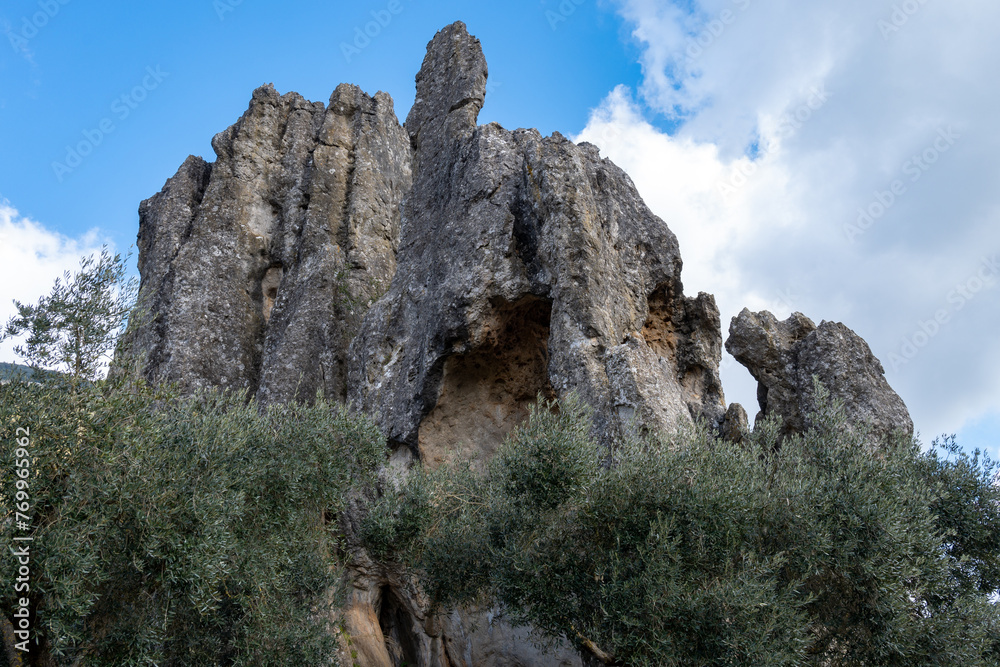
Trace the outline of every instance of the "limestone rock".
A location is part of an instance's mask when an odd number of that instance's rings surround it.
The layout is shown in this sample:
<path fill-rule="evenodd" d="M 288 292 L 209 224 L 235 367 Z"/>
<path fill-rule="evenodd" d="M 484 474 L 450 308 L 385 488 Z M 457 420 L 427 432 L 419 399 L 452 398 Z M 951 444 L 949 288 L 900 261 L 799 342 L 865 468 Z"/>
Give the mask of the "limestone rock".
<path fill-rule="evenodd" d="M 318 389 L 373 414 L 394 443 L 408 446 L 433 465 L 462 455 L 487 457 L 539 396 L 554 398 L 575 390 L 594 408 L 596 433 L 603 438 L 635 425 L 665 428 L 702 416 L 717 426 L 725 409 L 718 374 L 721 340 L 718 310 L 711 295 L 684 297 L 680 280 L 681 260 L 675 235 L 643 204 L 630 179 L 589 144 L 576 145 L 557 134 L 543 138 L 537 131 L 475 125 L 486 95 L 487 65 L 478 41 L 458 22 L 433 38 L 417 80 L 417 96 L 403 130 L 384 92 L 371 97 L 350 84 L 337 87 L 327 106 L 264 86 L 255 91 L 249 109 L 238 122 L 214 138 L 215 163 L 191 156 L 160 193 L 140 205 L 140 303 L 145 309 L 129 336 L 146 355 L 145 370 L 149 378 L 175 380 L 187 391 L 209 386 L 249 391 L 264 402 L 311 398 Z"/>
<path fill-rule="evenodd" d="M 243 118 L 213 139 L 217 160 L 213 165 L 191 156 L 160 193 L 141 204 L 139 237 L 140 303 L 148 312 L 131 336 L 147 356 L 145 370 L 150 378 L 176 380 L 186 389 L 213 386 L 249 391 L 268 401 L 314 396 L 317 389 L 340 399 L 345 395 L 345 350 L 368 305 L 386 289 L 394 273 L 399 231 L 399 202 L 410 187 L 410 142 L 396 119 L 391 98 L 382 92 L 371 98 L 353 85 L 340 85 L 327 105 L 309 102 L 293 92 L 280 97 L 270 85 L 257 89 Z"/>
<path fill-rule="evenodd" d="M 723 419 L 721 428 L 719 430 L 720 437 L 734 443 L 740 443 L 746 441 L 748 430 L 748 416 L 745 410 L 740 403 L 732 403 L 728 407 Z"/>
<path fill-rule="evenodd" d="M 397 270 L 388 293 L 369 310 L 350 348 L 348 399 L 376 418 L 394 444 L 412 448 L 431 465 L 453 459 L 459 453 L 488 457 L 510 430 L 523 419 L 536 396 L 557 397 L 576 390 L 594 409 L 597 433 L 603 437 L 637 420 L 648 426 L 669 427 L 703 416 L 717 423 L 725 409 L 717 371 L 722 348 L 719 315 L 712 296 L 684 297 L 680 280 L 681 262 L 676 236 L 643 203 L 628 176 L 588 144 L 576 145 L 557 134 L 544 138 L 535 130 L 508 131 L 496 124 L 476 126 L 476 118 L 485 98 L 487 66 L 478 41 L 458 22 L 434 36 L 417 79 L 416 101 L 404 125 L 414 147 L 413 188 L 403 205 Z"/>
<path fill-rule="evenodd" d="M 215 163 L 190 156 L 159 193 L 140 205 L 140 306 L 128 336 L 145 355 L 145 373 L 153 380 L 170 379 L 188 391 L 210 386 L 246 391 L 265 402 L 309 399 L 320 390 L 374 416 L 394 447 L 383 476 L 396 479 L 419 461 L 432 467 L 462 457 L 485 462 L 539 396 L 553 399 L 574 391 L 593 408 L 595 434 L 606 443 L 629 428 L 670 428 L 702 418 L 735 443 L 746 438 L 747 414 L 737 403 L 726 409 L 718 372 L 722 343 L 719 312 L 711 295 L 684 296 L 677 238 L 644 204 L 629 177 L 589 144 L 476 122 L 485 99 L 488 70 L 479 42 L 458 22 L 434 36 L 416 80 L 417 99 L 401 127 L 388 94 L 368 95 L 347 83 L 336 88 L 327 106 L 261 86 L 238 122 L 214 138 Z M 352 642 L 348 662 L 364 666 L 413 665 L 432 666 L 581 665 L 581 657 L 566 643 L 546 654 L 533 646 L 527 628 L 513 628 L 491 610 L 435 610 L 415 579 L 398 565 L 373 562 L 356 544 L 357 507 L 341 516 L 352 550 L 347 603 L 338 616 Z M 726 348 L 758 378 L 761 413 L 780 413 L 789 432 L 805 430 L 814 403 L 812 375 L 844 401 L 851 419 L 871 422 L 881 432 L 913 426 L 902 402 L 884 380 L 882 368 L 863 340 L 839 323 L 814 324 L 799 313 L 780 323 L 771 314 L 743 311 L 732 323 Z"/>
<path fill-rule="evenodd" d="M 747 368 L 758 382 L 759 419 L 772 412 L 782 417 L 785 433 L 802 432 L 809 427 L 809 416 L 815 409 L 813 376 L 817 377 L 833 397 L 841 399 L 850 422 L 869 423 L 877 434 L 884 435 L 900 430 L 912 436 L 913 423 L 903 402 L 885 380 L 883 367 L 864 340 L 841 323 L 823 322 L 817 327 L 811 320 L 800 313 L 794 313 L 784 321 L 779 321 L 768 311 L 753 313 L 745 308 L 731 323 L 726 349 Z"/>

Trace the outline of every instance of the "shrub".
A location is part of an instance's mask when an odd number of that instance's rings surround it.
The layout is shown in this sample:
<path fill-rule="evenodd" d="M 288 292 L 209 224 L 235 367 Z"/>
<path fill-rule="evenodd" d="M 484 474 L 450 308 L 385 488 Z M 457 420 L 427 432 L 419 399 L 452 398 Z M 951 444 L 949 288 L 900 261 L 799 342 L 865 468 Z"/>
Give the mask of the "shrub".
<path fill-rule="evenodd" d="M 0 488 L 3 542 L 11 545 L 13 536 L 31 534 L 31 607 L 38 654 L 48 653 L 64 664 L 112 665 L 317 664 L 332 657 L 335 646 L 328 626 L 331 586 L 339 580 L 337 515 L 351 486 L 369 484 L 384 456 L 384 441 L 375 426 L 319 399 L 313 406 L 286 405 L 263 412 L 240 396 L 211 392 L 185 399 L 133 382 L 116 387 L 106 382 L 68 386 L 55 379 L 38 385 L 17 380 L 0 387 L 0 464 L 4 472 Z M 14 439 L 16 427 L 30 428 L 31 532 L 26 534 L 13 523 L 15 484 Z M 3 581 L 13 583 L 17 561 L 2 558 Z M 14 609 L 14 587 L 5 583 L 1 592 L 3 609 Z"/>
<path fill-rule="evenodd" d="M 498 603 L 518 622 L 530 624 L 547 637 L 566 637 L 590 659 L 632 665 L 996 665 L 997 608 L 989 602 L 998 583 L 1000 499 L 994 465 L 979 455 L 967 456 L 946 443 L 924 454 L 917 443 L 902 439 L 880 445 L 863 429 L 846 429 L 842 410 L 827 402 L 814 417 L 812 431 L 779 443 L 779 423 L 759 424 L 745 446 L 721 442 L 700 427 L 665 435 L 627 438 L 605 453 L 590 437 L 587 411 L 573 398 L 559 406 L 538 405 L 527 424 L 516 430 L 482 475 L 462 467 L 412 475 L 399 494 L 373 506 L 369 522 L 380 526 L 381 550 L 422 570 L 435 600 L 447 605 L 481 599 Z M 393 514 L 393 508 L 409 507 L 405 515 Z"/>

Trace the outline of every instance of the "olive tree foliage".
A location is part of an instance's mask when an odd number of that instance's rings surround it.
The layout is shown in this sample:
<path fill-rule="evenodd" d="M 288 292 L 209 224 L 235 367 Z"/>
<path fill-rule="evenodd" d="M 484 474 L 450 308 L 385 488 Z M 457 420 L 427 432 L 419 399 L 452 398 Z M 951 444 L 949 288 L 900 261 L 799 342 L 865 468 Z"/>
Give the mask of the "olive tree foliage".
<path fill-rule="evenodd" d="M 342 570 L 342 536 L 337 520 L 350 490 L 373 484 L 375 471 L 384 458 L 384 440 L 376 426 L 320 399 L 312 405 L 275 406 L 264 412 L 241 395 L 210 392 L 185 399 L 129 379 L 126 391 L 105 381 L 83 384 L 70 391 L 62 377 L 39 384 L 16 380 L 0 387 L 0 531 L 2 544 L 14 544 L 13 536 L 32 536 L 30 594 L 36 664 L 46 664 L 40 656 L 51 657 L 58 664 L 109 665 L 330 665 L 336 650 L 330 616 Z M 25 532 L 12 521 L 17 488 L 14 438 L 17 427 L 29 429 L 30 532 Z M 13 591 L 18 559 L 0 558 L 0 608 L 8 623 L 18 595 Z"/>
<path fill-rule="evenodd" d="M 13 652 L 9 632 L 22 596 L 30 601 L 32 644 L 23 662 L 30 665 L 315 665 L 336 663 L 335 604 L 343 573 L 343 536 L 338 520 L 350 493 L 373 485 L 385 452 L 385 441 L 375 424 L 319 397 L 311 405 L 274 405 L 265 410 L 242 394 L 213 391 L 182 397 L 169 385 L 150 386 L 137 371 L 136 355 L 119 343 L 134 297 L 134 284 L 125 280 L 124 259 L 105 253 L 82 261 L 80 273 L 57 282 L 51 294 L 32 306 L 19 305 L 6 334 L 28 336 L 18 351 L 35 367 L 65 371 L 14 378 L 0 387 L 0 544 L 15 544 L 14 537 L 30 537 L 30 591 L 15 590 L 19 559 L 0 558 L 0 624 L 8 653 Z M 99 378 L 102 364 L 117 346 L 115 370 L 107 380 Z"/>
<path fill-rule="evenodd" d="M 654 666 L 721 665 L 997 665 L 1000 615 L 990 599 L 1000 585 L 1000 501 L 995 464 L 980 455 L 965 455 L 947 440 L 923 454 L 918 443 L 902 438 L 880 444 L 864 429 L 848 427 L 841 409 L 827 400 L 815 416 L 810 432 L 780 441 L 780 423 L 765 421 L 740 445 L 717 440 L 703 427 L 684 429 L 675 434 L 628 437 L 605 452 L 591 439 L 589 415 L 578 400 L 571 398 L 557 406 L 541 403 L 524 426 L 516 429 L 482 475 L 462 466 L 412 475 L 399 491 L 373 503 L 363 527 L 367 545 L 378 556 L 408 562 L 423 573 L 430 593 L 442 606 L 474 601 L 500 604 L 515 622 L 530 624 L 546 637 L 569 639 L 591 663 Z"/>
<path fill-rule="evenodd" d="M 67 271 L 61 279 L 57 279 L 50 293 L 32 305 L 13 301 L 18 313 L 7 322 L 0 340 L 25 336 L 25 340 L 13 349 L 33 368 L 63 372 L 78 380 L 93 380 L 107 367 L 119 336 L 123 333 L 135 302 L 138 286 L 135 278 L 127 278 L 127 259 L 118 254 L 112 255 L 105 246 L 98 257 L 93 256 L 82 258 L 79 271 L 73 274 Z"/>

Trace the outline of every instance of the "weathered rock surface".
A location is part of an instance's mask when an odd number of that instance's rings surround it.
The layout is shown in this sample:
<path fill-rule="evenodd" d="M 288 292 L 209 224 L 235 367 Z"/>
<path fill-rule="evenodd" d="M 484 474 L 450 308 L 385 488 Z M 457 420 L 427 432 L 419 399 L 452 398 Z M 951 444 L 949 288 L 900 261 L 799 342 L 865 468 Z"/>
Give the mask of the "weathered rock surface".
<path fill-rule="evenodd" d="M 719 430 L 719 436 L 724 439 L 734 443 L 740 443 L 745 441 L 748 433 L 748 415 L 740 403 L 733 403 L 729 405 L 722 421 L 722 425 Z"/>
<path fill-rule="evenodd" d="M 712 296 L 684 297 L 680 280 L 681 260 L 675 235 L 642 202 L 629 178 L 588 143 L 578 146 L 557 134 L 543 139 L 537 131 L 475 125 L 485 98 L 487 67 L 478 41 L 458 22 L 434 37 L 417 80 L 417 99 L 402 129 L 384 92 L 371 97 L 351 85 L 340 85 L 326 106 L 265 86 L 255 91 L 249 109 L 237 123 L 214 138 L 215 164 L 191 156 L 161 192 L 140 206 L 140 301 L 149 311 L 131 335 L 147 356 L 145 370 L 149 378 L 176 380 L 186 389 L 213 386 L 249 391 L 265 402 L 311 397 L 317 390 L 348 400 L 376 417 L 393 443 L 406 445 L 432 465 L 463 455 L 487 457 L 539 396 L 556 397 L 575 390 L 594 408 L 597 434 L 604 436 L 635 424 L 665 428 L 702 416 L 718 425 L 725 408 L 717 369 L 722 350 L 719 315 Z"/>
<path fill-rule="evenodd" d="M 314 396 L 317 390 L 341 399 L 345 394 L 344 352 L 368 305 L 387 288 L 394 272 L 399 230 L 399 203 L 411 184 L 409 140 L 396 119 L 391 98 L 382 92 L 371 98 L 353 85 L 340 85 L 327 105 L 309 102 L 293 92 L 280 97 L 270 85 L 257 89 L 243 118 L 212 140 L 218 158 L 213 165 L 191 156 L 160 193 L 141 204 L 139 238 L 140 302 L 149 310 L 144 322 L 134 333 L 137 345 L 147 353 L 146 372 L 151 378 L 176 380 L 187 389 L 209 386 L 246 390 L 266 401 Z"/>
<path fill-rule="evenodd" d="M 843 324 L 823 321 L 818 327 L 801 313 L 793 313 L 787 320 L 779 321 L 768 311 L 753 313 L 745 308 L 731 323 L 726 349 L 749 370 L 758 383 L 759 418 L 772 413 L 782 416 L 785 433 L 802 432 L 809 428 L 809 416 L 816 408 L 813 377 L 817 377 L 834 398 L 842 399 L 850 423 L 869 423 L 877 434 L 884 435 L 900 430 L 912 436 L 913 423 L 903 402 L 885 380 L 883 367 L 864 340 Z"/>
<path fill-rule="evenodd" d="M 435 465 L 458 454 L 488 456 L 540 395 L 554 397 L 576 390 L 594 409 L 597 433 L 603 437 L 636 421 L 649 426 L 670 427 L 701 416 L 717 422 L 725 409 L 717 369 L 722 350 L 719 315 L 712 296 L 684 297 L 680 283 L 681 260 L 675 235 L 642 202 L 630 179 L 589 144 L 576 145 L 557 134 L 543 139 L 536 130 L 508 131 L 496 124 L 475 125 L 486 94 L 487 66 L 478 41 L 459 23 L 440 31 L 430 44 L 417 83 L 416 102 L 404 125 L 414 148 L 413 189 L 403 206 L 397 273 L 387 294 L 372 307 L 350 349 L 348 399 L 377 419 L 392 442 L 417 450 L 422 460 Z"/>

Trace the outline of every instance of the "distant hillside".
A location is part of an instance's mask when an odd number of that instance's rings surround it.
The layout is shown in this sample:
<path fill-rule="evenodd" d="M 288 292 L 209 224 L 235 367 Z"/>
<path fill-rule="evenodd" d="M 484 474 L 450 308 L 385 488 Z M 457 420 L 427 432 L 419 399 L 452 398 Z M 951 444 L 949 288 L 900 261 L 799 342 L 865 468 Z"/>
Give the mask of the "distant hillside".
<path fill-rule="evenodd" d="M 21 374 L 29 378 L 35 377 L 34 371 L 29 367 L 17 364 L 0 362 L 0 381 L 8 380 L 16 375 Z"/>

